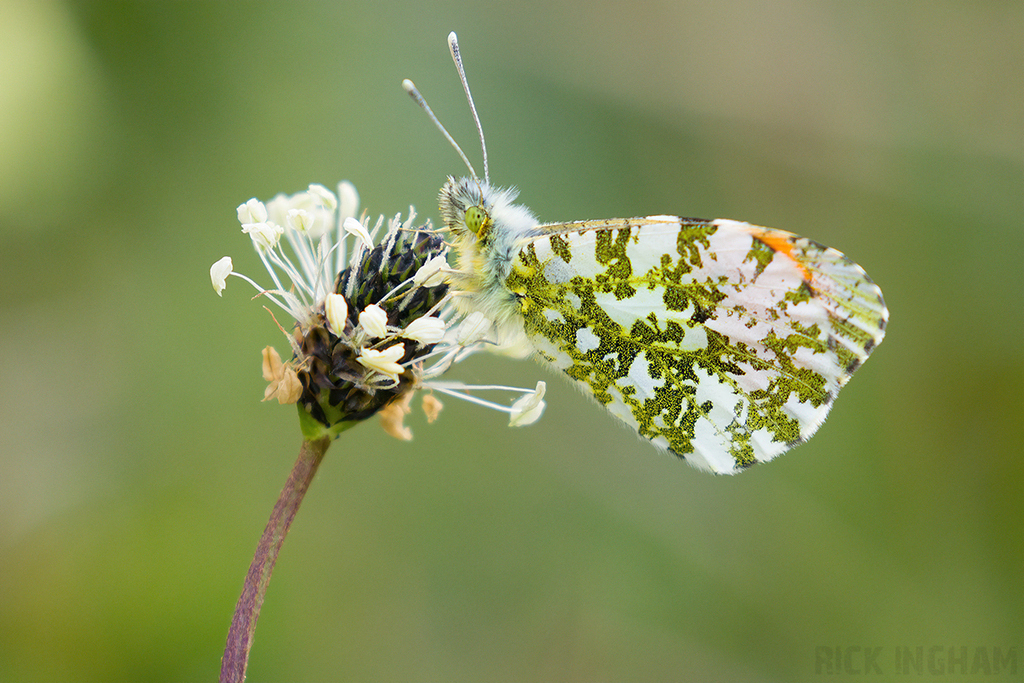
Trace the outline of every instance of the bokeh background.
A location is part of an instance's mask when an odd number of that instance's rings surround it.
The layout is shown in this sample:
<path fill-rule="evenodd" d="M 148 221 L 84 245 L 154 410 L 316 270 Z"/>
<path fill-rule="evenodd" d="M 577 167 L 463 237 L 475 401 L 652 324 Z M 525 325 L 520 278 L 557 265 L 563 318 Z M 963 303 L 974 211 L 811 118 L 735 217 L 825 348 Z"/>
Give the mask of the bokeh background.
<path fill-rule="evenodd" d="M 493 181 L 515 185 L 542 220 L 661 214 L 738 218 L 803 234 L 851 254 L 883 288 L 892 314 L 887 339 L 843 393 L 829 421 L 811 443 L 736 478 L 709 477 L 652 450 L 557 378 L 530 362 L 477 357 L 451 375 L 475 383 L 550 384 L 548 413 L 533 427 L 511 430 L 502 415 L 448 400 L 439 423 L 412 416 L 415 441 L 398 443 L 371 422 L 343 435 L 328 454 L 281 555 L 256 634 L 249 680 L 627 681 L 864 679 L 858 647 L 882 649 L 877 666 L 891 679 L 896 649 L 941 646 L 940 671 L 925 669 L 918 680 L 1017 680 L 1024 670 L 1024 343 L 1024 5 L 1018 2 L 723 0 L 718 2 L 290 3 L 1 0 L 0 19 L 0 681 L 180 681 L 215 679 L 230 617 L 255 544 L 297 452 L 300 439 L 293 409 L 261 402 L 260 348 L 283 341 L 270 318 L 238 279 L 218 299 L 207 278 L 210 263 L 230 253 L 239 271 L 267 280 L 234 216 L 240 202 L 350 178 L 370 212 L 392 215 L 412 205 L 436 219 L 436 188 L 463 165 L 399 87 L 405 76 L 415 80 L 472 159 L 479 159 L 475 134 L 444 40 L 457 29 L 488 140 Z M 1016 670 L 971 674 L 972 662 L 941 665 L 949 647 L 1014 653 Z M 838 672 L 822 667 L 820 647 L 852 655 Z"/>

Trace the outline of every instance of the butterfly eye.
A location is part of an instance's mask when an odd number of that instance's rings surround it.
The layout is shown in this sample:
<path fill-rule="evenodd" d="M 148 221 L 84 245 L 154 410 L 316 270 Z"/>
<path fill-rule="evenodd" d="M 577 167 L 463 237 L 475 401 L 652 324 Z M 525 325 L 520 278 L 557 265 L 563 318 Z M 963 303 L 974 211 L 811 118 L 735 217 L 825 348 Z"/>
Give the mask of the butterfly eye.
<path fill-rule="evenodd" d="M 465 211 L 464 218 L 466 228 L 474 234 L 478 234 L 488 217 L 486 212 L 482 207 L 476 206 L 472 206 Z"/>

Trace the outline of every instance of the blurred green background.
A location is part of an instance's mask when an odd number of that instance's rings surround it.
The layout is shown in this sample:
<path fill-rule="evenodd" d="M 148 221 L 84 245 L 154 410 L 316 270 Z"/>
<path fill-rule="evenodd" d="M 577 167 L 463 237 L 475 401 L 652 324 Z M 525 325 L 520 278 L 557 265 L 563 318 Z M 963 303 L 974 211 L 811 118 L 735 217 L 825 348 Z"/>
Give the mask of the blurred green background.
<path fill-rule="evenodd" d="M 208 266 L 229 253 L 239 271 L 267 281 L 234 215 L 240 202 L 350 178 L 370 213 L 392 215 L 412 205 L 436 220 L 436 190 L 463 165 L 399 86 L 412 77 L 473 160 L 479 159 L 475 134 L 444 40 L 456 29 L 488 138 L 493 181 L 517 186 L 538 216 L 549 221 L 665 213 L 746 220 L 803 234 L 847 252 L 881 285 L 892 313 L 887 339 L 842 395 L 829 421 L 809 444 L 736 478 L 711 478 L 654 451 L 561 381 L 531 362 L 476 357 L 448 376 L 474 383 L 549 383 L 548 413 L 533 427 L 511 431 L 502 415 L 451 400 L 435 425 L 413 414 L 414 442 L 395 442 L 371 422 L 343 435 L 328 454 L 282 553 L 256 633 L 249 680 L 460 681 L 862 680 L 862 648 L 880 648 L 878 680 L 896 675 L 894 653 L 904 646 L 1014 652 L 1016 672 L 971 675 L 972 660 L 915 676 L 919 680 L 999 680 L 1024 674 L 1024 408 L 1024 86 L 1024 5 L 1018 2 L 865 1 L 602 2 L 186 3 L 0 0 L 0 400 L 0 681 L 179 681 L 216 679 L 229 620 L 257 540 L 299 447 L 294 409 L 261 403 L 260 349 L 283 338 L 244 284 L 232 279 L 222 300 L 210 289 Z M 837 674 L 823 668 L 820 648 L 851 655 Z"/>

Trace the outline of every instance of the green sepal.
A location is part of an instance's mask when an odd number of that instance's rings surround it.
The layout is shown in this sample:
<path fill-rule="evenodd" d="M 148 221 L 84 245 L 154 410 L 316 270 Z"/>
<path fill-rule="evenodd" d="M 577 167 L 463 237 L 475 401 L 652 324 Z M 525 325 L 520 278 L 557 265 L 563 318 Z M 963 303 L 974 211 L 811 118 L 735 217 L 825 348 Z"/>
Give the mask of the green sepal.
<path fill-rule="evenodd" d="M 314 441 L 328 435 L 330 429 L 318 421 L 311 415 L 301 403 L 297 403 L 300 427 L 303 438 L 307 441 Z"/>
<path fill-rule="evenodd" d="M 358 420 L 342 420 L 341 412 L 336 408 L 330 405 L 326 398 L 326 392 L 322 392 L 318 401 L 325 414 L 332 423 L 331 426 L 326 426 L 311 415 L 301 402 L 297 404 L 301 432 L 305 440 L 312 441 L 326 437 L 333 439 L 337 438 L 341 433 L 359 422 Z"/>

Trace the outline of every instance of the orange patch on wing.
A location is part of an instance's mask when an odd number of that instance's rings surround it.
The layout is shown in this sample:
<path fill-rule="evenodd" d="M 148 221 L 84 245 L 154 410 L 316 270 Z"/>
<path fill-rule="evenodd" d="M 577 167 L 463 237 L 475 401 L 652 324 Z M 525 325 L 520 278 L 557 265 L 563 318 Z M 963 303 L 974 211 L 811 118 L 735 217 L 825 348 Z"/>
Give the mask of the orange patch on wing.
<path fill-rule="evenodd" d="M 811 271 L 807 269 L 803 263 L 793 255 L 793 251 L 794 247 L 791 239 L 793 235 L 783 231 L 761 229 L 757 229 L 756 226 L 751 226 L 755 228 L 752 232 L 753 236 L 765 244 L 777 253 L 781 253 L 790 259 L 801 272 L 805 281 L 810 283 L 813 278 Z"/>

